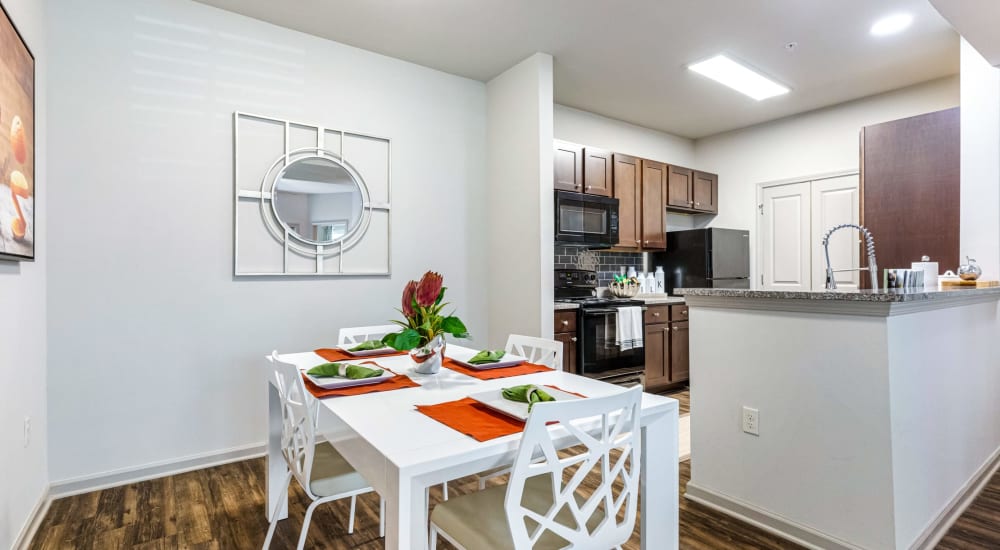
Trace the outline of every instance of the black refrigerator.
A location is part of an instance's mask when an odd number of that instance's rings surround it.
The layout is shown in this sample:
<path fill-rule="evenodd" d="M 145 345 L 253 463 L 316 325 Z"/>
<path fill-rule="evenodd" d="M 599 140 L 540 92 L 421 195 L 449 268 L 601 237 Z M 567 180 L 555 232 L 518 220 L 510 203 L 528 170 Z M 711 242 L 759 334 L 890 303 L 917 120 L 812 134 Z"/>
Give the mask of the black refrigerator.
<path fill-rule="evenodd" d="M 662 266 L 665 273 L 665 282 L 667 293 L 673 294 L 675 288 L 750 288 L 749 271 L 749 248 L 750 244 L 749 231 L 717 228 L 701 229 L 667 232 L 667 251 L 650 254 L 650 268 Z"/>

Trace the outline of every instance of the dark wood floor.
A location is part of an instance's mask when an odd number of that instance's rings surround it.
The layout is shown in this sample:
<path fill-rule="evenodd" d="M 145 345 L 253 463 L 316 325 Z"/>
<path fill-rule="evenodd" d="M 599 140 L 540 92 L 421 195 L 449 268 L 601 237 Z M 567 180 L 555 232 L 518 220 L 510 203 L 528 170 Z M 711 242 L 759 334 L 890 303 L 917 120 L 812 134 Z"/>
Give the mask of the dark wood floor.
<path fill-rule="evenodd" d="M 268 526 L 264 516 L 265 488 L 264 459 L 255 459 L 55 500 L 30 546 L 31 550 L 72 549 L 206 549 L 219 550 L 260 548 Z M 706 550 L 725 549 L 790 549 L 799 547 L 763 531 L 681 498 L 680 503 L 680 546 L 684 549 Z M 358 498 L 358 520 L 354 535 L 347 535 L 348 499 L 320 506 L 315 513 L 307 547 L 342 550 L 384 548 L 378 533 L 378 497 L 372 493 Z M 1000 473 L 945 537 L 939 548 L 950 549 L 1000 548 Z M 293 481 L 289 519 L 279 523 L 272 548 L 294 548 L 308 499 Z M 464 478 L 449 484 L 452 496 L 477 490 L 475 478 Z M 680 484 L 683 489 L 690 477 L 689 461 L 680 463 Z M 639 549 L 639 524 L 625 549 Z M 432 505 L 440 501 L 440 488 L 431 489 Z M 687 408 L 686 391 L 676 395 Z"/>

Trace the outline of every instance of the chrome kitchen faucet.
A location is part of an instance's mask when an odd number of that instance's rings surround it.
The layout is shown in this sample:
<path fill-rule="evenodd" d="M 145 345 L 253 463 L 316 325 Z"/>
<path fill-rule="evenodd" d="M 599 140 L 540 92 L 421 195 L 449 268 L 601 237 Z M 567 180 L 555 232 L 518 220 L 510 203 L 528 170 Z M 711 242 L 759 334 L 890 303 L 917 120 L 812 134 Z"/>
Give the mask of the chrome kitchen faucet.
<path fill-rule="evenodd" d="M 829 241 L 832 234 L 840 229 L 849 228 L 856 228 L 863 234 L 865 238 L 868 257 L 868 264 L 867 269 L 870 271 L 872 290 L 878 290 L 877 267 L 874 239 L 870 231 L 866 228 L 862 226 L 854 224 L 841 224 L 833 227 L 827 232 L 822 241 L 824 248 L 826 263 L 826 290 L 833 290 L 837 289 L 834 273 L 849 271 L 859 271 L 867 268 L 833 270 L 831 266 L 829 251 Z"/>

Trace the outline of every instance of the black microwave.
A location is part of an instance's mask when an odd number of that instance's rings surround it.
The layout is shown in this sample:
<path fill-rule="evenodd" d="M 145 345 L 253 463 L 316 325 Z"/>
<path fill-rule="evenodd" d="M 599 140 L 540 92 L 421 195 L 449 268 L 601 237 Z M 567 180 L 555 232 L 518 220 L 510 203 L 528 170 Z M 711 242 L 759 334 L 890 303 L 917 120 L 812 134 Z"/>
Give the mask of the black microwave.
<path fill-rule="evenodd" d="M 565 191 L 555 191 L 555 243 L 574 245 L 589 248 L 609 248 L 617 245 L 619 238 L 619 200 L 615 198 Z"/>

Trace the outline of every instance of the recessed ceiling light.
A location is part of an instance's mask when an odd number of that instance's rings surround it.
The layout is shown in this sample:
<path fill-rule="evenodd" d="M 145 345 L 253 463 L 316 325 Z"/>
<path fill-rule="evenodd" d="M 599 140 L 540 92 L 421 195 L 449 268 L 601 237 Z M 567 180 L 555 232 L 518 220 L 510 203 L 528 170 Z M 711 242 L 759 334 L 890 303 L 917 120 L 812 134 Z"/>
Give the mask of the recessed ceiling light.
<path fill-rule="evenodd" d="M 875 22 L 870 29 L 870 33 L 875 36 L 887 36 L 901 32 L 910 26 L 914 19 L 912 15 L 907 13 L 901 13 L 885 17 Z"/>
<path fill-rule="evenodd" d="M 785 87 L 742 65 L 723 55 L 718 55 L 710 59 L 690 65 L 688 68 L 759 101 L 790 92 L 789 88 Z"/>

